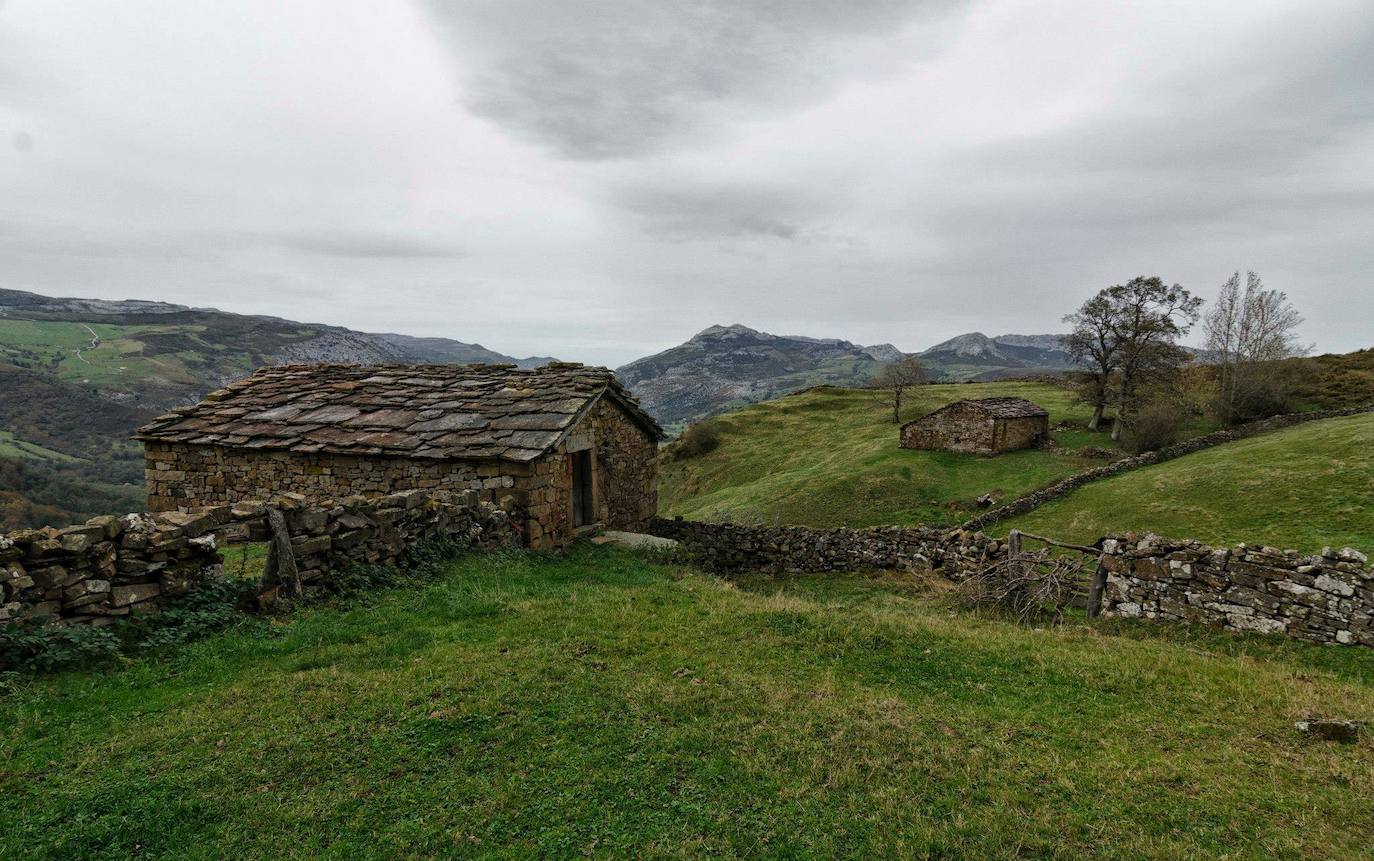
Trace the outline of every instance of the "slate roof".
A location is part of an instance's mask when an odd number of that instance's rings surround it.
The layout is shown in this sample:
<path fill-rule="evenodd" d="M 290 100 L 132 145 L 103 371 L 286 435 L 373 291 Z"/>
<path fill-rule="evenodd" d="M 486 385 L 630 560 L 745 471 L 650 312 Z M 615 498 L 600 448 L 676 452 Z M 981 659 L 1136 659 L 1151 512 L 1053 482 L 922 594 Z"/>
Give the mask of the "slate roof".
<path fill-rule="evenodd" d="M 1017 397 L 992 397 L 961 401 L 957 403 L 975 407 L 996 417 L 1005 418 L 1040 417 L 1049 415 L 1047 410 L 1031 401 Z"/>
<path fill-rule="evenodd" d="M 1017 397 L 991 397 L 987 398 L 956 401 L 922 417 L 906 423 L 908 425 L 924 421 L 953 408 L 964 406 L 977 409 L 997 418 L 1047 417 L 1049 414 L 1047 410 L 1031 401 Z"/>
<path fill-rule="evenodd" d="M 664 433 L 608 369 L 571 363 L 553 363 L 538 369 L 520 369 L 513 365 L 290 365 L 266 368 L 211 394 L 194 406 L 178 408 L 137 430 L 135 440 L 242 448 L 447 459 L 500 459 L 529 462 L 549 451 L 600 398 L 610 398 L 657 441 Z"/>

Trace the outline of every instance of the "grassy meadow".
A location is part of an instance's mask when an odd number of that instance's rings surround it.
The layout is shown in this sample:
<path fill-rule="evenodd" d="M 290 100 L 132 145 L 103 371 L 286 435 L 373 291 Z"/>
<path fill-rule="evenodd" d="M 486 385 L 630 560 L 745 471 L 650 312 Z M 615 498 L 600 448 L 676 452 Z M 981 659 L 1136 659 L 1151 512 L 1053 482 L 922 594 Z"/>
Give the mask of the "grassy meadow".
<path fill-rule="evenodd" d="M 750 406 L 708 421 L 722 440 L 717 450 L 691 460 L 663 462 L 660 471 L 660 511 L 666 516 L 753 523 L 842 526 L 925 523 L 958 524 L 976 512 L 975 499 L 988 492 L 1005 501 L 1104 461 L 1077 456 L 1079 448 L 1112 446 L 1107 435 L 1082 431 L 1091 413 L 1087 406 L 1074 403 L 1071 392 L 1046 382 L 1014 382 L 922 386 L 911 390 L 902 417 L 908 421 L 959 399 L 1001 396 L 1024 396 L 1049 409 L 1051 426 L 1069 421 L 1079 428 L 1054 430 L 1054 438 L 1065 454 L 1035 448 L 991 457 L 898 449 L 898 428 L 874 391 L 825 387 Z"/>
<path fill-rule="evenodd" d="M 1374 554 L 1374 413 L 1320 421 L 1219 446 L 1084 486 L 1065 497 L 1019 517 L 998 524 L 993 531 L 1004 533 L 1014 527 L 1075 541 L 1092 541 L 1108 532 L 1126 529 L 1197 538 L 1223 545 L 1245 540 L 1315 553 L 1324 546 L 1351 546 Z"/>
<path fill-rule="evenodd" d="M 499 857 L 808 857 L 1230 859 L 1368 858 L 1374 837 L 1374 744 L 1321 742 L 1298 735 L 1292 723 L 1310 713 L 1364 717 L 1374 712 L 1374 652 L 1118 622 L 1037 630 L 947 609 L 926 583 L 895 575 L 725 582 L 671 564 L 607 548 L 579 548 L 565 554 L 468 557 L 426 589 L 386 591 L 357 606 L 308 609 L 288 619 L 253 621 L 162 658 L 42 678 L 5 677 L 0 702 L 0 858 L 92 859 Z"/>
<path fill-rule="evenodd" d="M 204 363 L 203 355 L 220 349 L 202 340 L 203 325 L 145 324 L 132 325 L 59 321 L 0 320 L 0 358 L 28 366 L 49 367 L 62 380 L 85 384 L 121 387 L 151 380 L 190 385 L 197 384 L 198 378 L 192 368 Z M 176 339 L 182 349 L 149 349 L 148 342 L 153 339 Z M 245 370 L 251 369 L 246 353 L 239 360 Z M 90 349 L 93 332 L 100 340 L 95 350 Z"/>

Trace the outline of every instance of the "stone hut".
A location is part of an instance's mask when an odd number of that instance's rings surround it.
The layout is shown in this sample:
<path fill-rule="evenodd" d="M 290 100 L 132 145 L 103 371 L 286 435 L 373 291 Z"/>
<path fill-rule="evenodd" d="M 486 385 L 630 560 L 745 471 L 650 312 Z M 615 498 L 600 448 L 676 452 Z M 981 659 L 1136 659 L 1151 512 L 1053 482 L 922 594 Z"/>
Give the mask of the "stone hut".
<path fill-rule="evenodd" d="M 144 443 L 149 510 L 154 512 L 228 503 L 293 491 L 313 500 L 357 495 L 374 496 L 412 489 L 465 490 L 510 510 L 530 547 L 552 547 L 599 527 L 642 532 L 657 509 L 656 453 L 664 432 L 607 369 L 555 362 L 533 371 L 509 365 L 292 365 L 267 368 L 211 394 L 194 406 L 179 408 L 140 429 L 134 438 Z"/>
<path fill-rule="evenodd" d="M 900 448 L 939 450 L 987 455 L 1034 446 L 1048 437 L 1048 411 L 1029 400 L 1015 397 L 995 397 L 955 402 L 923 417 L 904 424 L 900 430 Z"/>

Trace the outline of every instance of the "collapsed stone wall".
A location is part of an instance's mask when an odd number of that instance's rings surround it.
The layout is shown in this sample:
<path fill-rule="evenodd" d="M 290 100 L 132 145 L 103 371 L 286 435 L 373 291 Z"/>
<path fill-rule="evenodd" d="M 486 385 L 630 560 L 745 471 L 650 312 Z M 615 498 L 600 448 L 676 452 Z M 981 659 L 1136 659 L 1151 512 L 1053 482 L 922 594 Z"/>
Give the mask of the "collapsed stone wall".
<path fill-rule="evenodd" d="M 679 541 L 695 563 L 715 573 L 726 574 L 753 570 L 793 574 L 881 569 L 937 571 L 956 581 L 1006 556 L 1006 543 L 980 533 L 926 527 L 816 528 L 793 526 L 749 526 L 658 518 L 651 522 L 650 533 Z"/>
<path fill-rule="evenodd" d="M 1211 447 L 1308 422 L 1374 412 L 1374 404 L 1348 408 L 1282 415 L 1202 435 L 1155 451 L 1121 459 L 1068 477 L 966 521 L 960 528 L 967 530 L 983 529 L 1004 519 L 1025 513 L 1066 495 L 1084 485 L 1139 468 L 1164 462 Z"/>
<path fill-rule="evenodd" d="M 1374 646 L 1374 575 L 1364 554 L 1354 550 L 1325 548 L 1317 555 L 1301 555 L 1294 551 L 1241 544 L 1231 548 L 1216 548 L 1199 542 L 1128 533 L 1104 538 L 1102 545 L 1107 573 L 1103 612 L 1118 616 L 1206 623 L 1240 631 L 1278 633 L 1307 641 Z"/>
<path fill-rule="evenodd" d="M 268 502 L 251 501 L 192 510 L 95 518 L 82 525 L 58 529 L 27 530 L 0 535 L 0 621 L 47 620 L 62 624 L 108 624 L 120 617 L 158 611 L 165 602 L 223 574 L 217 536 L 232 533 L 256 540 L 268 539 L 268 508 L 282 511 L 302 585 L 317 585 L 350 564 L 394 564 L 419 541 L 443 537 L 469 547 L 515 547 L 521 540 L 507 513 L 472 494 L 411 490 L 378 497 L 355 496 L 317 503 L 297 494 L 281 495 Z"/>

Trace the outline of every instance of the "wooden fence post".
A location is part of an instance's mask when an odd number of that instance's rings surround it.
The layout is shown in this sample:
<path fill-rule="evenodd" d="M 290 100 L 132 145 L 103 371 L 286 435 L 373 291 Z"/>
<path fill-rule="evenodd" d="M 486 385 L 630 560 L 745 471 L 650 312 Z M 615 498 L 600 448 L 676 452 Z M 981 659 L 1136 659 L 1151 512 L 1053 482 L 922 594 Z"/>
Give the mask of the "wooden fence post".
<path fill-rule="evenodd" d="M 291 537 L 281 510 L 273 508 L 268 510 L 266 515 L 272 538 L 259 589 L 260 594 L 279 584 L 287 594 L 295 598 L 303 597 L 303 590 L 291 543 Z"/>
<path fill-rule="evenodd" d="M 1107 569 L 1103 561 L 1105 554 L 1099 560 L 1094 572 L 1092 581 L 1087 601 L 1086 612 L 1089 619 L 1095 618 L 1100 614 L 1103 593 L 1106 579 Z"/>

